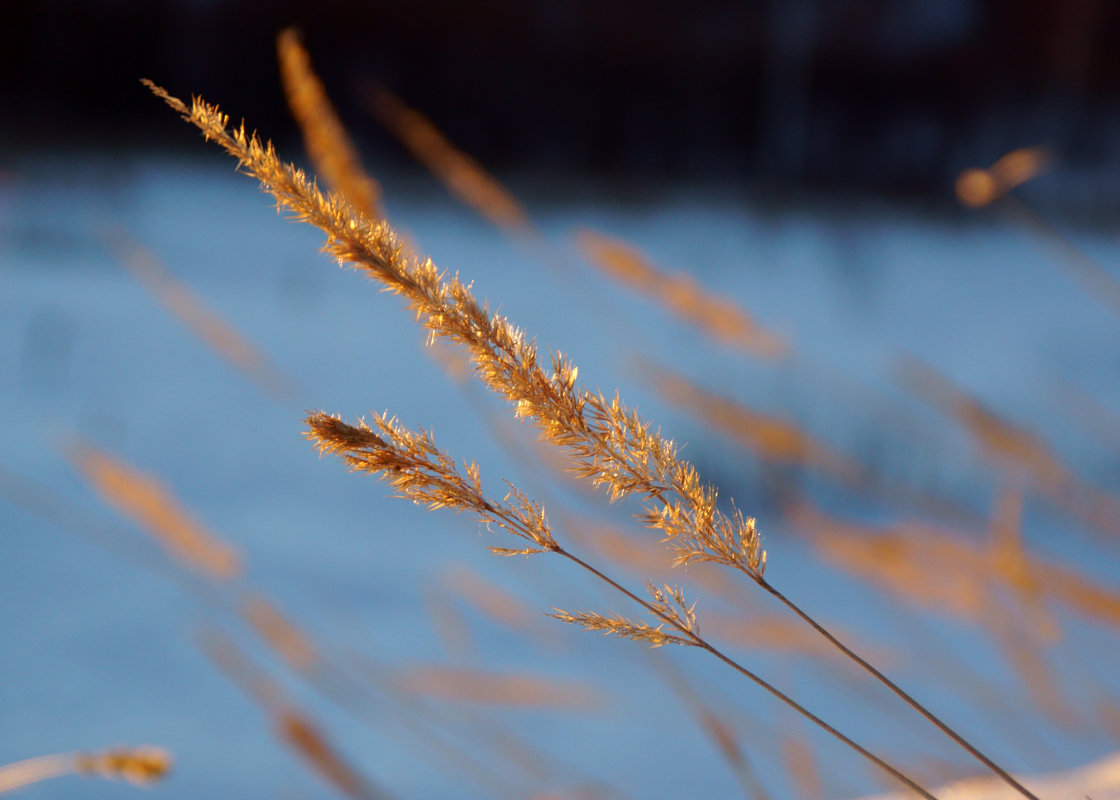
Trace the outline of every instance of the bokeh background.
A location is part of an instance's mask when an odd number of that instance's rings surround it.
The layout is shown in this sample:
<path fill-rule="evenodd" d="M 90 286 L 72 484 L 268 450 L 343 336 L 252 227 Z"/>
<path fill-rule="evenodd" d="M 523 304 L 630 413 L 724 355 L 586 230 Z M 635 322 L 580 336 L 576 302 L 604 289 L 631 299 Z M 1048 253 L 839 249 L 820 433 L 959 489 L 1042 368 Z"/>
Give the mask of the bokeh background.
<path fill-rule="evenodd" d="M 1120 735 L 1118 501 L 1120 489 L 1120 230 L 1120 9 L 1107 2 L 635 2 L 138 3 L 28 3 L 6 8 L 0 32 L 0 405 L 8 423 L 0 436 L 0 764 L 45 754 L 151 742 L 175 753 L 175 773 L 150 791 L 162 796 L 627 797 L 859 797 L 892 788 L 843 749 L 700 655 L 601 639 L 543 617 L 550 607 L 634 610 L 547 558 L 496 560 L 484 545 L 505 543 L 466 517 L 422 511 L 316 453 L 301 437 L 304 409 L 356 416 L 386 409 L 481 470 L 497 495 L 507 477 L 544 502 L 561 532 L 628 579 L 683 580 L 715 639 L 844 730 L 935 785 L 981 770 L 798 628 L 759 592 L 711 571 L 668 572 L 656 538 L 570 481 L 501 406 L 463 375 L 455 355 L 432 350 L 397 300 L 318 254 L 319 234 L 277 218 L 271 200 L 138 83 L 147 76 L 183 98 L 198 93 L 275 141 L 283 157 L 309 164 L 278 75 L 276 35 L 295 25 L 394 222 L 410 241 L 548 346 L 571 354 L 587 387 L 621 391 L 759 524 L 770 555 L 769 577 L 1011 769 L 1033 775 L 1073 768 L 1113 754 Z M 375 100 L 388 88 L 502 184 L 518 215 L 497 225 L 418 162 Z M 25 797 L 127 797 L 131 786 L 70 776 L 23 789 Z M 203 536 L 215 561 L 183 554 Z M 325 741 L 345 768 L 307 744 Z"/>

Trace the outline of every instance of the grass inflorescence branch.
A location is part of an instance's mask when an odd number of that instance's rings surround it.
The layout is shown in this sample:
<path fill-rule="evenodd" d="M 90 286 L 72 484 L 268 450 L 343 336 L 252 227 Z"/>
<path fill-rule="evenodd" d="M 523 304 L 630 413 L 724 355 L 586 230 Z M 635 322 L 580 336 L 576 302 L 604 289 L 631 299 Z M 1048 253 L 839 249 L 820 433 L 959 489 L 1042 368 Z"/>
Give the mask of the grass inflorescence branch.
<path fill-rule="evenodd" d="M 239 161 L 240 168 L 257 178 L 284 211 L 321 229 L 328 237 L 323 249 L 344 264 L 348 264 L 379 280 L 392 292 L 402 295 L 429 333 L 429 340 L 444 339 L 467 348 L 476 374 L 486 386 L 509 401 L 517 417 L 531 420 L 544 439 L 567 449 L 576 473 L 608 491 L 612 501 L 634 494 L 646 501 L 642 520 L 665 536 L 681 564 L 702 560 L 729 564 L 761 578 L 767 562 L 754 522 L 735 512 L 730 518 L 717 508 L 717 490 L 702 481 L 695 468 L 679 456 L 677 446 L 620 400 L 577 387 L 578 370 L 563 353 L 550 354 L 551 369 L 543 368 L 536 344 L 523 331 L 479 301 L 457 275 L 442 273 L 430 260 L 411 257 L 386 221 L 375 221 L 355 211 L 340 195 L 325 193 L 304 172 L 280 160 L 272 144 L 246 132 L 244 125 L 229 129 L 229 117 L 213 105 L 195 97 L 190 107 L 149 81 L 144 84 Z"/>
<path fill-rule="evenodd" d="M 616 614 L 605 615 L 594 612 L 569 613 L 555 608 L 552 617 L 611 635 L 642 641 L 655 647 L 671 644 L 697 647 L 707 651 L 928 800 L 937 800 L 930 792 L 900 770 L 851 739 L 781 691 L 722 652 L 701 636 L 694 603 L 688 603 L 680 589 L 646 582 L 648 597 L 641 597 L 561 545 L 554 537 L 543 509 L 512 485 L 503 502 L 492 501 L 483 494 L 477 466 L 471 463 L 460 473 L 453 459 L 437 447 L 428 433 L 409 430 L 384 415 L 376 415 L 372 426 L 362 422 L 351 426 L 334 416 L 318 413 L 307 416 L 307 436 L 323 453 L 338 454 L 353 470 L 373 474 L 392 485 L 398 496 L 429 507 L 471 512 L 484 524 L 494 524 L 530 544 L 519 549 L 491 548 L 500 554 L 532 554 L 550 552 L 569 560 L 636 603 L 659 623 L 652 625 Z"/>
<path fill-rule="evenodd" d="M 718 494 L 679 453 L 675 443 L 621 401 L 577 386 L 578 369 L 563 353 L 550 353 L 547 369 L 534 341 L 502 315 L 490 311 L 457 276 L 442 272 L 428 259 L 417 259 L 404 247 L 388 223 L 359 213 L 338 194 L 325 193 L 302 171 L 280 160 L 271 143 L 230 124 L 228 115 L 198 97 L 188 106 L 148 80 L 146 86 L 233 156 L 293 218 L 313 224 L 326 234 L 324 252 L 380 281 L 391 292 L 401 295 L 428 333 L 430 342 L 440 339 L 465 347 L 479 380 L 510 403 L 516 417 L 530 421 L 545 440 L 566 450 L 575 473 L 606 491 L 612 501 L 636 495 L 644 507 L 638 518 L 662 534 L 676 565 L 710 561 L 740 571 L 786 605 L 815 630 L 1027 798 L 1038 798 L 921 704 L 861 658 L 765 580 L 766 556 L 754 521 L 734 509 L 729 516 L 717 507 Z M 435 449 L 428 435 L 409 432 L 384 417 L 376 418 L 374 427 L 346 425 L 326 415 L 314 415 L 307 420 L 321 448 L 341 453 L 353 468 L 381 472 L 401 495 L 430 506 L 469 509 L 528 541 L 522 548 L 494 548 L 503 555 L 560 552 L 623 591 L 622 587 L 556 545 L 540 508 L 514 488 L 500 505 L 485 500 L 478 486 L 476 469 L 471 464 L 464 478 Z M 695 635 L 648 602 L 625 593 L 687 639 Z M 835 730 L 829 730 L 894 774 L 899 774 Z M 729 663 L 735 663 L 706 643 L 698 644 Z"/>

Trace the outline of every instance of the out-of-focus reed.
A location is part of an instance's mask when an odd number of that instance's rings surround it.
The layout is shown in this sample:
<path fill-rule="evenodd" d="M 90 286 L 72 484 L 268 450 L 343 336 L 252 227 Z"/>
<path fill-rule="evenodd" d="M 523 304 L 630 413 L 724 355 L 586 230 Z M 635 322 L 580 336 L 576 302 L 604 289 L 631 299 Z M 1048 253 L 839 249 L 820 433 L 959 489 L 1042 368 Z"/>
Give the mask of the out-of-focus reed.
<path fill-rule="evenodd" d="M 280 161 L 271 146 L 240 130 L 227 131 L 228 117 L 197 98 L 190 108 L 151 83 L 154 92 L 234 156 L 287 210 L 327 232 L 326 250 L 343 262 L 355 265 L 405 297 L 433 339 L 445 339 L 465 348 L 482 383 L 511 403 L 517 417 L 533 421 L 541 438 L 564 449 L 579 475 L 608 490 L 612 501 L 634 494 L 646 501 L 639 519 L 664 536 L 678 566 L 710 561 L 739 571 L 770 593 L 824 638 L 1026 797 L 1034 796 L 1015 779 L 764 579 L 766 559 L 753 521 L 736 512 L 727 517 L 716 505 L 716 490 L 702 482 L 693 466 L 679 457 L 677 448 L 619 400 L 577 388 L 578 369 L 559 353 L 551 355 L 551 373 L 541 367 L 536 346 L 500 315 L 490 313 L 456 277 L 447 279 L 428 261 L 420 262 L 407 255 L 386 222 L 376 223 L 353 210 L 341 196 L 325 196 L 298 170 Z M 703 640 L 693 608 L 677 588 L 647 584 L 647 598 L 641 598 L 572 553 L 555 539 L 541 507 L 512 486 L 504 501 L 496 502 L 483 495 L 477 466 L 468 463 L 462 470 L 436 447 L 427 433 L 411 431 L 383 416 L 375 417 L 373 427 L 348 425 L 323 414 L 308 417 L 310 435 L 324 451 L 339 452 L 352 468 L 382 474 L 402 496 L 432 508 L 468 509 L 484 522 L 497 524 L 524 541 L 518 548 L 491 547 L 501 555 L 560 554 L 640 604 L 659 624 L 593 612 L 555 612 L 558 619 L 659 646 L 670 643 L 702 647 L 926 797 L 930 795 L 915 782 L 826 723 Z"/>

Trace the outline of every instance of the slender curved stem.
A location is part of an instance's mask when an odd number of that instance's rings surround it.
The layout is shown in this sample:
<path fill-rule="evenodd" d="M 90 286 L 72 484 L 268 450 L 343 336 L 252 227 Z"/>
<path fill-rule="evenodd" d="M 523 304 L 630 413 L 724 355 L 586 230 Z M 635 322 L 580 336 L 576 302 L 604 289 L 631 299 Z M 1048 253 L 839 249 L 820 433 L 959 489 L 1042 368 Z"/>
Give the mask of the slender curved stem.
<path fill-rule="evenodd" d="M 809 625 L 830 643 L 886 687 L 893 693 L 1020 793 L 1031 800 L 1040 800 L 1037 796 L 1028 790 L 1011 775 L 984 754 L 902 688 L 862 657 L 849 648 L 827 629 L 761 576 L 750 575 L 755 582 Z"/>
<path fill-rule="evenodd" d="M 747 576 L 789 609 L 846 656 L 882 684 L 1005 782 L 1028 800 L 1041 800 L 1012 776 L 892 680 L 842 642 L 827 629 L 771 584 L 765 580 L 761 572 L 747 568 L 740 564 L 728 564 Z M 668 504 L 667 500 L 661 498 L 662 502 Z"/>
<path fill-rule="evenodd" d="M 0 766 L 0 794 L 9 792 L 43 780 L 70 774 L 74 772 L 74 754 L 58 754 L 36 757 L 13 763 Z"/>
<path fill-rule="evenodd" d="M 677 630 L 695 646 L 708 652 L 759 686 L 774 697 L 852 749 L 927 800 L 938 800 L 935 796 L 914 780 L 886 761 L 860 745 L 797 702 L 780 690 L 728 656 L 694 632 L 683 627 L 675 620 L 661 613 L 651 604 L 599 570 L 563 548 L 559 546 L 554 552 L 566 558 L 592 574 Z"/>

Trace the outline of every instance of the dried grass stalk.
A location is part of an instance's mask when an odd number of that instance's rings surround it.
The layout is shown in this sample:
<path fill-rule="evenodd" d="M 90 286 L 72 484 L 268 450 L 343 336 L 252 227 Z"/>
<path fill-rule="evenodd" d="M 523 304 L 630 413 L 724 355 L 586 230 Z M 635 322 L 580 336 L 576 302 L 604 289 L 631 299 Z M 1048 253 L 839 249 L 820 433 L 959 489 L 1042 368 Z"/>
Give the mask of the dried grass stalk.
<path fill-rule="evenodd" d="M 533 625 L 533 618 L 517 598 L 479 574 L 464 566 L 458 566 L 444 577 L 442 584 L 455 592 L 464 601 L 499 624 L 522 633 L 530 632 Z"/>
<path fill-rule="evenodd" d="M 527 214 L 514 197 L 471 158 L 453 145 L 429 119 L 407 105 L 385 86 L 372 86 L 367 95 L 371 110 L 384 127 L 407 147 L 418 161 L 423 164 L 459 199 L 498 227 L 515 234 L 526 234 L 532 229 Z"/>
<path fill-rule="evenodd" d="M 178 280 L 161 262 L 155 254 L 130 237 L 122 230 L 117 230 L 108 236 L 109 243 L 119 260 L 140 283 L 168 310 L 215 352 L 274 398 L 284 401 L 291 392 L 292 381 L 232 326 L 204 303 L 191 289 Z"/>
<path fill-rule="evenodd" d="M 516 548 L 489 547 L 498 555 L 527 555 L 550 552 L 567 559 L 629 598 L 657 620 L 656 624 L 592 612 L 554 611 L 557 618 L 607 633 L 647 642 L 653 646 L 677 644 L 703 649 L 924 797 L 934 798 L 914 780 L 863 747 L 700 637 L 694 603 L 688 604 L 678 588 L 647 585 L 648 598 L 642 598 L 562 546 L 554 537 L 543 509 L 510 484 L 506 499 L 499 503 L 483 496 L 477 466 L 469 463 L 460 474 L 453 460 L 437 448 L 428 433 L 410 431 L 382 415 L 375 416 L 373 428 L 363 422 L 353 427 L 336 418 L 321 413 L 308 416 L 308 436 L 322 451 L 339 454 L 354 470 L 373 473 L 396 488 L 397 495 L 430 508 L 444 508 L 471 513 L 485 524 L 496 525 L 529 544 Z"/>
<path fill-rule="evenodd" d="M 396 687 L 405 692 L 451 700 L 498 706 L 579 711 L 594 711 L 604 707 L 609 700 L 590 685 L 555 680 L 526 674 L 498 673 L 424 665 L 410 665 L 402 670 L 400 675 L 393 682 Z"/>
<path fill-rule="evenodd" d="M 386 800 L 390 795 L 361 774 L 344 759 L 313 720 L 290 703 L 281 687 L 255 666 L 240 648 L 223 635 L 210 630 L 203 638 L 200 643 L 206 653 L 222 671 L 242 689 L 253 697 L 271 716 L 276 735 L 322 779 L 353 800 Z"/>
<path fill-rule="evenodd" d="M 121 779 L 142 786 L 149 785 L 167 776 L 171 770 L 172 762 L 171 755 L 163 748 L 145 746 L 137 748 L 117 748 L 94 754 L 77 754 L 74 759 L 74 770 L 78 773 L 112 779 Z"/>
<path fill-rule="evenodd" d="M 902 363 L 900 373 L 915 393 L 924 398 L 967 430 L 976 442 L 979 448 L 1005 475 L 1013 484 L 1027 481 L 1041 493 L 1066 510 L 1106 533 L 1113 535 L 1120 534 L 1120 500 L 1110 494 L 1080 481 L 1038 436 L 1001 418 L 952 384 L 949 379 L 927 365 L 910 358 Z"/>
<path fill-rule="evenodd" d="M 433 339 L 442 338 L 465 347 L 482 382 L 513 405 L 516 416 L 533 422 L 542 438 L 567 450 L 578 474 L 608 491 L 612 501 L 633 494 L 644 500 L 643 522 L 663 535 L 678 565 L 707 561 L 723 564 L 746 574 L 983 763 L 1030 797 L 1009 775 L 764 580 L 765 556 L 754 522 L 735 510 L 729 515 L 716 508 L 717 490 L 703 482 L 693 466 L 679 457 L 677 447 L 616 396 L 612 399 L 576 387 L 577 369 L 562 353 L 552 353 L 550 371 L 541 366 L 536 344 L 499 314 L 491 314 L 458 278 L 440 273 L 430 260 L 418 261 L 406 253 L 386 222 L 375 223 L 355 212 L 339 195 L 324 195 L 304 173 L 280 160 L 272 147 L 241 127 L 228 131 L 229 117 L 197 97 L 190 107 L 148 81 L 151 90 L 231 154 L 296 218 L 314 224 L 328 234 L 324 250 L 383 282 L 388 290 L 403 296 Z M 512 487 L 503 503 L 492 503 L 482 496 L 475 465 L 465 467 L 465 477 L 454 473 L 454 462 L 434 448 L 428 435 L 405 430 L 382 416 L 376 419 L 377 432 L 365 425 L 347 426 L 339 420 L 320 413 L 307 418 L 311 434 L 323 450 L 337 452 L 354 468 L 381 473 L 403 496 L 433 508 L 448 507 L 470 511 L 526 541 L 520 548 L 491 548 L 504 556 L 556 551 L 603 580 L 657 617 L 661 610 L 562 548 L 554 540 L 541 508 Z M 705 642 L 699 645 L 925 796 L 927 791 Z M 690 638 L 697 636 L 668 615 L 659 618 Z"/>
<path fill-rule="evenodd" d="M 234 550 L 216 537 L 187 513 L 168 489 L 152 478 L 97 450 L 88 444 L 80 443 L 71 447 L 70 456 L 72 461 L 108 504 L 132 519 L 142 528 L 151 534 L 176 558 L 186 565 L 220 581 L 227 581 L 237 576 L 241 570 L 240 560 Z"/>
<path fill-rule="evenodd" d="M 656 627 L 644 621 L 635 621 L 618 614 L 605 615 L 590 611 L 572 612 L 556 609 L 549 616 L 565 622 L 576 624 L 588 630 L 601 632 L 605 635 L 646 642 L 654 648 L 669 644 L 677 644 L 687 646 L 700 646 L 700 632 L 695 613 L 695 602 L 687 604 L 680 588 L 667 585 L 660 587 L 647 581 L 648 606 L 661 621 Z M 666 624 L 680 633 L 668 632 L 664 630 Z"/>
<path fill-rule="evenodd" d="M 287 663 L 298 673 L 307 673 L 312 671 L 320 664 L 320 657 L 311 640 L 268 599 L 258 594 L 246 598 L 242 604 L 242 614 L 252 627 L 273 649 Z"/>
<path fill-rule="evenodd" d="M 568 450 L 578 474 L 609 490 L 612 500 L 633 494 L 646 498 L 645 522 L 663 533 L 681 564 L 703 559 L 726 564 L 761 578 L 766 558 L 753 522 L 735 512 L 729 517 L 716 508 L 717 490 L 703 482 L 693 466 L 679 457 L 676 446 L 620 401 L 575 387 L 578 370 L 562 353 L 552 353 L 550 371 L 541 366 L 537 346 L 503 316 L 491 313 L 456 276 L 443 275 L 430 260 L 417 261 L 404 251 L 387 222 L 375 223 L 355 213 L 339 195 L 324 195 L 303 172 L 279 160 L 273 147 L 240 128 L 228 132 L 228 116 L 198 98 L 190 108 L 149 81 L 149 88 L 234 156 L 295 218 L 315 224 L 328 235 L 324 249 L 343 263 L 351 264 L 384 283 L 387 289 L 403 296 L 434 339 L 442 338 L 465 347 L 471 356 L 476 375 L 491 389 L 513 404 L 517 417 L 531 420 L 545 439 Z"/>
<path fill-rule="evenodd" d="M 672 313 L 718 341 L 743 349 L 765 358 L 777 358 L 788 351 L 786 343 L 757 324 L 746 311 L 723 297 L 715 295 L 701 288 L 689 277 L 664 273 L 655 267 L 635 249 L 624 242 L 585 229 L 578 235 L 578 241 L 590 261 L 609 276 L 637 291 L 653 298 Z"/>
<path fill-rule="evenodd" d="M 813 751 L 804 738 L 794 734 L 787 734 L 782 737 L 781 744 L 782 757 L 786 767 L 786 774 L 790 776 L 797 795 L 801 800 L 821 800 L 824 796 L 822 780 Z"/>
<path fill-rule="evenodd" d="M 355 800 L 379 800 L 390 796 L 373 787 L 344 760 L 330 744 L 320 730 L 306 717 L 292 709 L 282 709 L 275 716 L 274 723 L 278 736 L 305 760 L 321 778 L 332 785 L 343 794 Z"/>
<path fill-rule="evenodd" d="M 327 95 L 325 88 L 313 70 L 308 53 L 301 43 L 299 33 L 292 27 L 281 32 L 276 41 L 283 87 L 292 113 L 302 132 L 307 153 L 316 171 L 332 190 L 344 196 L 353 207 L 370 219 L 383 217 L 380 207 L 381 190 L 379 185 L 362 167 L 359 156 Z"/>
<path fill-rule="evenodd" d="M 753 451 L 763 460 L 779 464 L 790 464 L 814 468 L 845 482 L 852 483 L 863 482 L 864 468 L 852 459 L 834 451 L 797 426 L 778 417 L 760 412 L 706 390 L 680 375 L 661 368 L 650 367 L 648 371 L 663 397 L 675 405 L 688 409 L 707 424 L 727 434 Z"/>
<path fill-rule="evenodd" d="M 107 779 L 125 780 L 136 785 L 147 786 L 164 778 L 170 773 L 173 761 L 170 753 L 162 748 L 151 746 L 141 746 L 132 748 L 115 748 L 96 753 L 72 753 L 42 756 L 0 766 L 0 794 L 12 791 L 45 780 L 70 774 L 95 776 Z"/>
<path fill-rule="evenodd" d="M 906 359 L 900 365 L 899 374 L 912 391 L 955 420 L 971 434 L 979 447 L 993 462 L 1007 470 L 1013 480 L 1022 476 L 1029 477 L 1036 486 L 1051 493 L 1071 482 L 1072 477 L 1061 464 L 1048 446 L 1031 433 L 1003 419 L 957 388 L 943 375 L 930 366 L 915 359 Z"/>
<path fill-rule="evenodd" d="M 879 584 L 903 597 L 925 605 L 951 611 L 969 619 L 978 620 L 989 595 L 987 586 L 994 582 L 1006 583 L 1008 579 L 999 566 L 1000 554 L 960 539 L 948 530 L 913 524 L 905 524 L 879 529 L 839 521 L 802 508 L 795 513 L 795 523 L 812 534 L 819 551 L 825 558 L 843 569 Z M 1016 557 L 1021 560 L 1011 586 L 1037 587 L 1042 597 L 1055 599 L 1083 615 L 1120 628 L 1120 593 L 1059 565 L 1021 553 Z"/>
<path fill-rule="evenodd" d="M 999 159 L 987 169 L 970 168 L 961 172 L 955 182 L 955 190 L 960 203 L 973 208 L 980 208 L 1002 197 L 1015 188 L 1048 170 L 1054 160 L 1053 153 L 1044 147 L 1030 147 L 1011 151 Z"/>

